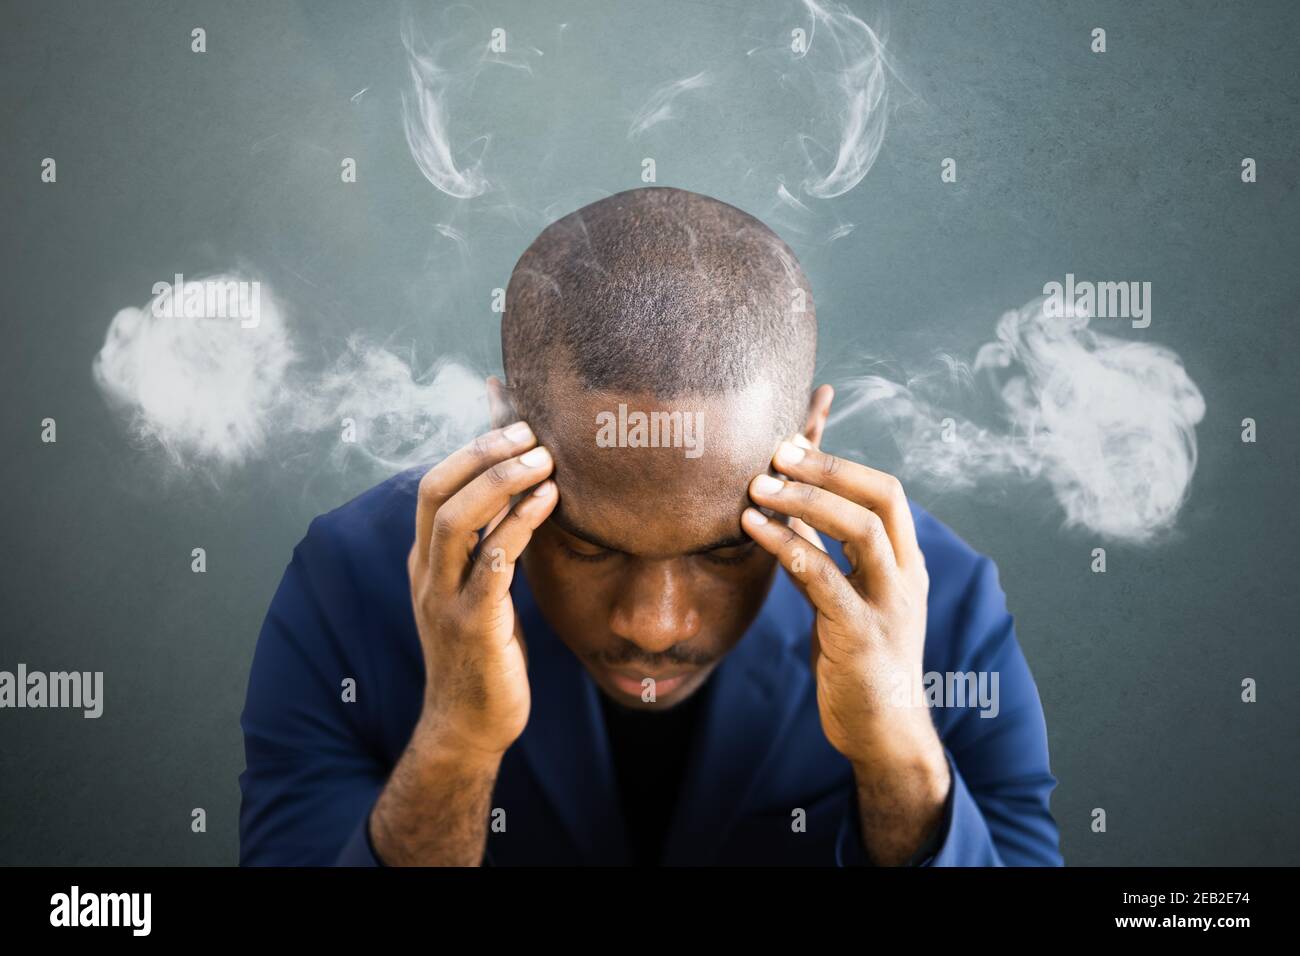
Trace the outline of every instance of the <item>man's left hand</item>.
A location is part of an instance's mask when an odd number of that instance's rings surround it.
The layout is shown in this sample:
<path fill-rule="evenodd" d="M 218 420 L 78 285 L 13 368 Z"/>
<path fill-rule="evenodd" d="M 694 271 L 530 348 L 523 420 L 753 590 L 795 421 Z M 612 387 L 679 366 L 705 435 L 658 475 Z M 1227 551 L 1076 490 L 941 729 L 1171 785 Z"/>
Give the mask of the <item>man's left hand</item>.
<path fill-rule="evenodd" d="M 783 442 L 773 459 L 775 470 L 790 478 L 787 482 L 764 473 L 750 483 L 752 501 L 793 523 L 770 519 L 756 508 L 747 508 L 741 520 L 746 532 L 779 560 L 815 609 L 811 664 L 823 728 L 830 743 L 850 761 L 855 771 L 865 840 L 871 857 L 881 863 L 904 863 L 937 826 L 951 781 L 943 748 L 921 690 L 929 580 L 908 503 L 899 480 L 889 474 L 819 451 L 803 439 Z M 851 568 L 846 575 L 823 550 L 816 531 L 841 542 Z"/>

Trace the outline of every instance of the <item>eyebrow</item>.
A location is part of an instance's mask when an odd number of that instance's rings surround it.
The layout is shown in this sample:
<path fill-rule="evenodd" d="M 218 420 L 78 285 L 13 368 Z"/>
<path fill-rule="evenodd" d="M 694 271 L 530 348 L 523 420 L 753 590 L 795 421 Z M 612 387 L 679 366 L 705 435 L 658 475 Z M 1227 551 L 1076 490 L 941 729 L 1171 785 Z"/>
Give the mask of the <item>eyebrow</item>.
<path fill-rule="evenodd" d="M 609 543 L 596 534 L 579 528 L 562 512 L 562 501 L 552 513 L 549 519 L 570 535 L 592 545 L 612 552 L 627 553 L 622 549 Z M 686 553 L 690 555 L 696 555 L 726 548 L 755 543 L 747 534 L 742 532 L 738 535 L 728 536 Z"/>

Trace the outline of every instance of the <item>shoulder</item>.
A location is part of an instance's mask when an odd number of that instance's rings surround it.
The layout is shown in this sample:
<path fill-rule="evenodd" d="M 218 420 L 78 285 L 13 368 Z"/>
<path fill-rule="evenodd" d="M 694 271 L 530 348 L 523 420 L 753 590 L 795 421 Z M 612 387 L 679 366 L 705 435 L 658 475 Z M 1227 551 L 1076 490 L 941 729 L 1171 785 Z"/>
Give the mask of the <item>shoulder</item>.
<path fill-rule="evenodd" d="M 908 502 L 915 526 L 918 543 L 924 555 L 927 569 L 931 576 L 933 586 L 938 576 L 940 586 L 948 586 L 959 580 L 968 580 L 971 574 L 975 573 L 982 562 L 992 562 L 989 558 L 981 554 L 947 525 L 910 498 Z"/>
<path fill-rule="evenodd" d="M 909 498 L 908 503 L 912 514 L 919 546 L 924 556 L 930 580 L 929 602 L 931 613 L 959 612 L 966 603 L 992 589 L 1000 593 L 997 568 L 992 558 L 978 551 L 949 526 Z"/>
<path fill-rule="evenodd" d="M 950 660 L 954 658 L 967 662 L 990 654 L 995 644 L 1014 643 L 1013 619 L 1009 613 L 997 566 L 993 559 L 977 550 L 951 528 L 909 498 L 919 545 L 924 555 L 930 582 L 928 605 L 929 622 L 927 652 Z"/>
<path fill-rule="evenodd" d="M 421 467 L 402 472 L 363 492 L 344 504 L 313 519 L 304 538 L 295 550 L 314 554 L 344 549 L 355 552 L 385 551 L 391 549 L 395 541 L 403 544 L 403 557 L 412 537 L 419 481 L 425 469 Z"/>
<path fill-rule="evenodd" d="M 343 644 L 356 637 L 369 638 L 388 629 L 406 630 L 410 611 L 407 559 L 413 538 L 415 506 L 421 470 L 404 471 L 367 490 L 346 503 L 312 520 L 304 537 L 296 545 L 285 580 L 272 605 L 272 614 L 303 624 L 315 622 L 311 630 L 331 632 Z"/>

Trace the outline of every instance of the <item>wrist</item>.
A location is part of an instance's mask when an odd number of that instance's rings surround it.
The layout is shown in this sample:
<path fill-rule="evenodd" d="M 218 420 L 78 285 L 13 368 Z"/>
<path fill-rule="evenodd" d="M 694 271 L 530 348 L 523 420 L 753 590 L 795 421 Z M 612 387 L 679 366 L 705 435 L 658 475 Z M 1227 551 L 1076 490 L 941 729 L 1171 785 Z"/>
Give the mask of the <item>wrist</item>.
<path fill-rule="evenodd" d="M 451 722 L 435 711 L 425 708 L 411 738 L 410 747 L 418 752 L 427 763 L 434 764 L 452 763 L 460 767 L 495 772 L 504 755 L 504 749 L 478 742 L 458 731 Z"/>
<path fill-rule="evenodd" d="M 858 781 L 874 781 L 877 787 L 880 781 L 892 779 L 907 781 L 912 791 L 925 794 L 941 803 L 946 799 L 950 776 L 947 758 L 942 742 L 927 715 L 925 726 L 912 730 L 895 727 L 877 735 L 864 737 L 865 745 L 848 758 Z"/>

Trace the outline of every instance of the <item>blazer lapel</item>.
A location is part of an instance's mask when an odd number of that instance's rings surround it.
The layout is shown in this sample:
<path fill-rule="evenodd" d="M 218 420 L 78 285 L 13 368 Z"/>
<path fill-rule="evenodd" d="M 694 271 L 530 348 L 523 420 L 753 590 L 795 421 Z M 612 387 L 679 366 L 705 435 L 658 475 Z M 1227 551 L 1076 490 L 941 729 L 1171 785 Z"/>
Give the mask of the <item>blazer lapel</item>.
<path fill-rule="evenodd" d="M 532 704 L 527 726 L 516 742 L 543 791 L 563 821 L 573 843 L 580 849 L 582 858 L 593 865 L 621 865 L 630 860 L 617 793 L 617 785 L 597 689 L 583 665 L 550 629 L 537 606 L 520 567 L 516 567 L 511 593 L 525 633 Z"/>

